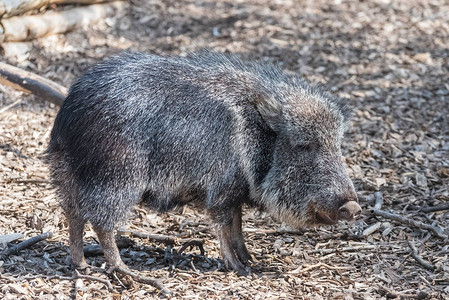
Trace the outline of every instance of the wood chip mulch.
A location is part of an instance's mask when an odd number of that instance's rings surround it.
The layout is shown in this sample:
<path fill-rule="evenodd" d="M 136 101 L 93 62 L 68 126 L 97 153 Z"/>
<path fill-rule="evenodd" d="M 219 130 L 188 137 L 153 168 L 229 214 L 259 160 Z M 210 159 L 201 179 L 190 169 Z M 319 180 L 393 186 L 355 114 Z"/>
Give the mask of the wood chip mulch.
<path fill-rule="evenodd" d="M 175 255 L 183 243 L 170 245 L 128 234 L 120 252 L 127 265 L 145 275 L 159 278 L 173 293 L 174 299 L 449 299 L 449 294 L 449 141 L 449 2 L 442 0 L 372 0 L 256 1 L 132 0 L 125 14 L 103 20 L 95 26 L 63 35 L 50 36 L 22 45 L 22 51 L 0 57 L 4 61 L 68 86 L 89 65 L 108 55 L 127 49 L 163 54 L 180 54 L 203 47 L 236 53 L 244 58 L 276 62 L 286 71 L 300 74 L 313 82 L 326 84 L 333 92 L 347 99 L 355 111 L 343 147 L 346 163 L 359 195 L 364 214 L 359 220 L 330 227 L 302 230 L 293 230 L 273 221 L 268 215 L 248 209 L 244 212 L 244 227 L 248 248 L 255 258 L 251 275 L 244 277 L 224 271 L 213 229 L 207 215 L 193 207 L 159 215 L 136 208 L 134 216 L 124 227 L 125 231 L 168 235 L 179 239 L 194 238 L 204 240 L 204 257 L 197 247 L 188 248 L 179 255 Z M 66 222 L 48 179 L 48 170 L 41 158 L 46 147 L 57 107 L 34 97 L 0 86 L 0 253 L 11 252 L 0 257 L 0 299 L 157 299 L 161 297 L 153 287 L 135 282 L 124 276 L 108 275 L 100 270 L 104 267 L 104 256 L 93 253 L 86 259 L 94 268 L 87 274 L 76 274 L 70 264 Z M 31 237 L 50 232 L 43 240 L 20 249 L 8 250 Z M 87 227 L 84 244 L 94 247 L 97 241 L 92 229 Z"/>

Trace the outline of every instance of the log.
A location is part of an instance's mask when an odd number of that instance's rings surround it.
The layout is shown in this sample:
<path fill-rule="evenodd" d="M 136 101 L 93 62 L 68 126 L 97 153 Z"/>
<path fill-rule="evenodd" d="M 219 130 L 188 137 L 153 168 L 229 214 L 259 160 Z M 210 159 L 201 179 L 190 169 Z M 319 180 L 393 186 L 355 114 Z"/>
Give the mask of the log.
<path fill-rule="evenodd" d="M 59 106 L 62 105 L 68 90 L 64 87 L 52 81 L 40 76 L 12 66 L 4 63 L 0 63 L 0 84 L 12 87 L 18 90 L 38 96 Z"/>
<path fill-rule="evenodd" d="M 32 10 L 36 10 L 51 4 L 95 4 L 114 1 L 112 0 L 0 0 L 0 19 L 4 19 L 19 15 Z"/>
<path fill-rule="evenodd" d="M 52 34 L 64 33 L 78 28 L 93 24 L 102 19 L 113 16 L 126 7 L 127 3 L 122 1 L 117 1 L 104 4 L 97 4 L 79 7 L 63 11 L 57 12 L 50 11 L 40 15 L 22 16 L 18 16 L 1 20 L 0 33 L 0 42 L 14 42 L 30 40 Z"/>

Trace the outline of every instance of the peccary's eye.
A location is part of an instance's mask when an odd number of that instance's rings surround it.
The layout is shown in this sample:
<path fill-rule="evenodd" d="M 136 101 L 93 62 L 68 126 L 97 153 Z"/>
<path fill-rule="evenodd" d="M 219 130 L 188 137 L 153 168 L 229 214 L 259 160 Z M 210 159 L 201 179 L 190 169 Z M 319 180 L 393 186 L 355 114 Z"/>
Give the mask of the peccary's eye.
<path fill-rule="evenodd" d="M 315 143 L 307 143 L 309 144 L 302 145 L 302 149 L 308 152 L 312 152 L 316 150 L 317 148 L 317 144 Z"/>
<path fill-rule="evenodd" d="M 315 149 L 315 145 L 312 143 L 310 143 L 306 145 L 305 150 L 308 151 L 313 151 Z"/>

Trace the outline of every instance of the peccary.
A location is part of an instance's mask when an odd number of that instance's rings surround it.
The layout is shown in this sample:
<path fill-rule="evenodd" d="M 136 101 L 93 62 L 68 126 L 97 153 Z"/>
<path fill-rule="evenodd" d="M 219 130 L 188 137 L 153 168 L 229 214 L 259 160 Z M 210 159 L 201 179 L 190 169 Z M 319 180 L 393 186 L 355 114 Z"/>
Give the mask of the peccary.
<path fill-rule="evenodd" d="M 245 265 L 252 258 L 245 245 L 242 230 L 242 204 L 265 210 L 279 220 L 296 227 L 304 227 L 322 224 L 334 224 L 341 219 L 351 220 L 361 212 L 354 188 L 341 159 L 341 142 L 348 119 L 349 111 L 343 101 L 295 76 L 289 76 L 274 66 L 241 61 L 235 56 L 204 50 L 182 57 L 167 57 L 129 52 L 107 59 L 91 68 L 73 84 L 56 118 L 52 132 L 48 152 L 51 175 L 69 223 L 71 259 L 76 267 L 85 267 L 82 237 L 85 223 L 90 221 L 104 250 L 106 260 L 113 266 L 124 266 L 114 239 L 114 227 L 127 219 L 128 214 L 137 203 L 160 213 L 192 201 L 208 211 L 217 227 L 222 257 L 227 267 L 243 274 L 247 272 Z"/>

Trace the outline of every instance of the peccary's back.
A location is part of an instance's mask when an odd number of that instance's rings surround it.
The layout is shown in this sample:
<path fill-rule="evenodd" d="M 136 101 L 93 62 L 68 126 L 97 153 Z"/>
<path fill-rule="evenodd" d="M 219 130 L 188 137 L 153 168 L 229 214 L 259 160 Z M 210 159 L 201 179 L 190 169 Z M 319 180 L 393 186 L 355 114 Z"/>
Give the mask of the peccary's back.
<path fill-rule="evenodd" d="M 137 53 L 126 53 L 120 56 L 109 59 L 91 68 L 73 85 L 55 121 L 48 152 L 54 175 L 62 168 L 69 172 L 77 185 L 93 187 L 78 189 L 93 191 L 96 186 L 108 186 L 114 190 L 132 183 L 132 188 L 143 194 L 146 202 L 159 201 L 154 207 L 161 209 L 199 197 L 208 198 L 224 189 L 235 188 L 243 194 L 236 198 L 248 196 L 262 180 L 268 170 L 271 153 L 270 146 L 275 138 L 249 100 L 242 95 L 245 91 L 239 84 L 226 77 L 226 72 L 211 65 L 199 66 L 180 58 L 167 58 Z"/>

